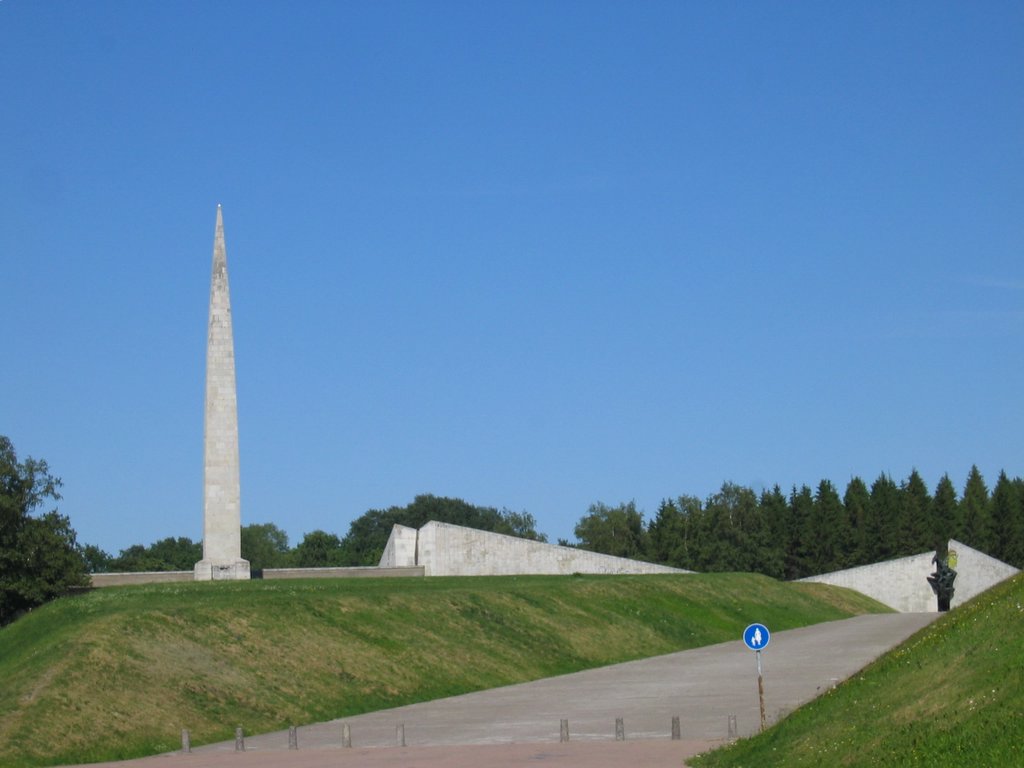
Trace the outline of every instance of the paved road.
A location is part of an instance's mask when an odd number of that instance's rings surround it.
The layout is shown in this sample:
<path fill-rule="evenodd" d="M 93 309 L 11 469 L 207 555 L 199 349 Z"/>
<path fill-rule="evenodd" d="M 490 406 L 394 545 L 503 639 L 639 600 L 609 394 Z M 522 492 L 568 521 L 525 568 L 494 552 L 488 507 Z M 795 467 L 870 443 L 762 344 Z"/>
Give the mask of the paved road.
<path fill-rule="evenodd" d="M 355 766 L 366 768 L 457 768 L 484 765 L 501 768 L 542 762 L 558 768 L 596 768 L 631 765 L 678 768 L 682 760 L 727 739 L 730 715 L 735 716 L 738 736 L 752 735 L 759 727 L 756 655 L 738 641 L 548 679 L 387 710 L 298 728 L 298 751 L 288 749 L 288 731 L 245 737 L 245 755 L 236 753 L 234 741 L 211 745 L 182 754 L 104 765 L 125 768 L 237 768 Z M 937 618 L 938 613 L 868 615 L 775 634 L 761 658 L 769 724 L 833 686 Z M 681 741 L 670 741 L 672 716 L 680 717 Z M 561 719 L 568 720 L 570 742 L 559 743 Z M 625 741 L 615 741 L 616 718 L 623 719 Z M 343 728 L 347 724 L 353 747 L 342 748 Z M 399 725 L 404 733 L 405 747 L 399 746 Z"/>

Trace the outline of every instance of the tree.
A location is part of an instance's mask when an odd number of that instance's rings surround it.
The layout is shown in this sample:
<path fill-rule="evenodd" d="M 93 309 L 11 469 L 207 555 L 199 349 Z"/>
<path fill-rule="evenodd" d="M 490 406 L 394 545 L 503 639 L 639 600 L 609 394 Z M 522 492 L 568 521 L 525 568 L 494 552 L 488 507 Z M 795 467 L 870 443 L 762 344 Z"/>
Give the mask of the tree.
<path fill-rule="evenodd" d="M 641 558 L 646 550 L 646 534 L 643 523 L 643 515 L 635 507 L 634 501 L 614 507 L 610 507 L 600 502 L 591 505 L 587 513 L 576 525 L 574 531 L 581 549 L 627 558 Z"/>
<path fill-rule="evenodd" d="M 932 501 L 925 484 L 916 469 L 913 469 L 909 478 L 900 488 L 900 496 L 896 535 L 895 551 L 900 554 L 908 554 L 937 549 L 938 544 L 931 534 L 933 527 L 931 518 L 932 512 Z"/>
<path fill-rule="evenodd" d="M 835 487 L 829 480 L 821 480 L 815 494 L 806 523 L 805 544 L 806 559 L 805 564 L 808 571 L 814 575 L 838 570 L 843 559 L 842 546 L 849 538 L 847 527 L 848 519 Z"/>
<path fill-rule="evenodd" d="M 961 537 L 962 522 L 959 517 L 960 506 L 957 501 L 956 490 L 948 474 L 944 474 L 937 484 L 932 502 L 932 533 L 936 550 L 943 550 L 948 544 L 949 539 Z"/>
<path fill-rule="evenodd" d="M 271 523 L 246 525 L 241 528 L 241 552 L 242 558 L 248 561 L 253 570 L 286 567 L 290 558 L 287 533 Z"/>
<path fill-rule="evenodd" d="M 783 571 L 782 550 L 771 539 L 771 532 L 759 506 L 754 490 L 726 481 L 717 494 L 710 495 L 705 504 L 704 511 L 711 534 L 705 540 L 703 561 L 705 569 L 711 571 L 736 571 L 759 572 L 778 576 Z"/>
<path fill-rule="evenodd" d="M 293 556 L 295 566 L 304 568 L 313 567 L 328 567 L 344 565 L 344 551 L 339 537 L 321 530 L 315 530 L 306 534 L 294 551 Z"/>
<path fill-rule="evenodd" d="M 1019 483 L 1011 481 L 1003 470 L 993 490 L 991 502 L 993 524 L 996 532 L 997 544 L 992 554 L 996 557 L 1016 567 L 1020 567 L 1024 562 L 1024 500 L 1019 497 Z"/>
<path fill-rule="evenodd" d="M 864 552 L 865 562 L 871 563 L 891 558 L 898 553 L 895 544 L 895 526 L 898 518 L 900 501 L 899 488 L 889 475 L 882 473 L 873 483 L 870 490 L 870 502 L 868 506 L 868 514 L 864 528 Z"/>
<path fill-rule="evenodd" d="M 430 520 L 542 541 L 546 541 L 546 537 L 536 531 L 534 517 L 528 512 L 499 511 L 495 508 L 475 506 L 460 499 L 421 494 L 405 507 L 391 507 L 385 510 L 369 510 L 350 524 L 349 530 L 342 542 L 345 565 L 377 565 L 395 524 L 419 529 Z"/>
<path fill-rule="evenodd" d="M 851 533 L 851 541 L 846 556 L 844 565 L 848 567 L 868 563 L 865 542 L 865 528 L 869 514 L 870 495 L 866 485 L 860 477 L 854 476 L 849 482 L 844 494 L 843 503 Z"/>
<path fill-rule="evenodd" d="M 193 569 L 196 562 L 202 558 L 202 542 L 193 542 L 189 537 L 167 537 L 148 546 L 137 544 L 121 550 L 120 554 L 109 563 L 109 570 L 116 572 L 151 572 L 188 571 Z"/>
<path fill-rule="evenodd" d="M 803 485 L 798 491 L 794 485 L 789 500 L 789 514 L 791 526 L 785 552 L 785 577 L 789 580 L 797 579 L 812 575 L 809 566 L 808 543 L 806 539 L 808 528 L 808 521 L 812 515 L 813 503 L 813 495 L 811 490 L 807 485 Z"/>
<path fill-rule="evenodd" d="M 995 536 L 993 528 L 988 490 L 981 474 L 976 465 L 970 469 L 961 500 L 961 517 L 963 521 L 963 542 L 985 553 L 990 553 L 994 550 Z"/>
<path fill-rule="evenodd" d="M 89 583 L 85 562 L 77 546 L 76 535 L 68 519 L 54 509 L 37 516 L 32 516 L 48 500 L 59 501 L 60 480 L 52 476 L 45 461 L 28 458 L 19 463 L 12 441 L 0 435 L 0 626 L 13 621 L 18 615 L 62 594 L 72 587 L 85 586 Z"/>
<path fill-rule="evenodd" d="M 82 547 L 81 552 L 86 564 L 89 573 L 104 573 L 112 571 L 111 565 L 115 561 L 112 556 L 97 546 L 89 544 Z"/>
<path fill-rule="evenodd" d="M 786 497 L 777 483 L 771 490 L 763 490 L 759 500 L 759 507 L 767 528 L 769 538 L 776 553 L 777 561 L 776 570 L 765 573 L 776 578 L 784 578 L 787 549 L 790 538 L 790 510 Z"/>

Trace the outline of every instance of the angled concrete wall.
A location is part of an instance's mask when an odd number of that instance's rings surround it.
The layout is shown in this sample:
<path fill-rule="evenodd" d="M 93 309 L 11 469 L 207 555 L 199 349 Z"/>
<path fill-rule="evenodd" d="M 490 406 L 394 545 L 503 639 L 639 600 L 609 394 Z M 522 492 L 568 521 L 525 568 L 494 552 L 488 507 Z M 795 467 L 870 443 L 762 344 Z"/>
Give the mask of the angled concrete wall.
<path fill-rule="evenodd" d="M 381 567 L 407 567 L 413 564 L 423 567 L 426 576 L 532 575 L 537 574 L 625 574 L 690 573 L 679 569 L 616 557 L 443 523 L 431 521 L 418 530 L 396 525 L 381 560 Z M 408 563 L 410 544 L 415 540 L 415 563 Z"/>
<path fill-rule="evenodd" d="M 800 581 L 823 583 L 857 590 L 900 612 L 937 612 L 937 599 L 927 581 L 927 576 L 934 572 L 933 551 L 916 555 L 802 579 Z M 959 542 L 950 540 L 951 565 L 957 572 L 951 608 L 959 605 L 1018 572 L 1015 568 Z M 953 566 L 953 553 L 957 562 Z"/>
<path fill-rule="evenodd" d="M 393 528 L 379 564 L 383 568 L 391 568 L 412 567 L 417 565 L 416 556 L 418 533 L 417 529 L 396 524 Z"/>
<path fill-rule="evenodd" d="M 957 577 L 954 583 L 955 592 L 951 607 L 961 604 L 1001 582 L 1019 573 L 1018 569 L 957 541 L 951 540 L 948 545 L 952 556 L 956 552 L 956 564 L 954 568 L 957 572 Z"/>

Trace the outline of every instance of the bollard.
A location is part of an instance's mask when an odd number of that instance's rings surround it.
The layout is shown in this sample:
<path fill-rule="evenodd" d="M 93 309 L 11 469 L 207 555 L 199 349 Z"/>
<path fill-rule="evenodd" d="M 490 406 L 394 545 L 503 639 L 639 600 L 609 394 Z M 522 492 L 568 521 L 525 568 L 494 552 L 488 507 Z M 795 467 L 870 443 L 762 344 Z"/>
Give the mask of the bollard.
<path fill-rule="evenodd" d="M 567 719 L 561 719 L 560 724 L 560 742 L 569 742 L 569 725 Z"/>
<path fill-rule="evenodd" d="M 182 729 L 181 736 L 182 753 L 191 753 L 190 734 L 188 729 Z"/>
<path fill-rule="evenodd" d="M 244 752 L 245 750 L 243 729 L 240 727 L 235 728 L 235 752 Z"/>
<path fill-rule="evenodd" d="M 298 750 L 298 735 L 296 726 L 289 726 L 288 748 L 291 750 Z"/>
<path fill-rule="evenodd" d="M 615 737 L 616 741 L 625 741 L 625 735 L 623 718 L 619 717 L 621 718 L 616 718 L 615 725 Z"/>
<path fill-rule="evenodd" d="M 738 734 L 737 721 L 736 715 L 732 714 L 728 716 L 728 739 L 734 739 L 738 738 Z"/>
<path fill-rule="evenodd" d="M 405 733 L 405 727 L 404 723 L 399 723 L 396 729 L 396 735 L 397 741 L 399 746 L 404 747 L 406 746 Z"/>
<path fill-rule="evenodd" d="M 679 716 L 673 716 L 671 722 L 671 740 L 681 740 L 681 735 L 680 720 Z"/>
<path fill-rule="evenodd" d="M 345 723 L 342 728 L 342 748 L 351 748 L 352 744 L 351 737 L 351 732 L 349 724 Z"/>

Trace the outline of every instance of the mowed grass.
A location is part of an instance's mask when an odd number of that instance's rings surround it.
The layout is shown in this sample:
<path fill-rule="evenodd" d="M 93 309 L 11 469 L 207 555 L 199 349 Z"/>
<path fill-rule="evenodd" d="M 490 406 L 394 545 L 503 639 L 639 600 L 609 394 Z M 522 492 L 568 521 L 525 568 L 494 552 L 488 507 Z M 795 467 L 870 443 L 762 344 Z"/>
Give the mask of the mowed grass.
<path fill-rule="evenodd" d="M 230 739 L 236 726 L 257 733 L 549 676 L 739 638 L 743 628 L 756 618 L 779 630 L 887 609 L 857 593 L 814 584 L 786 584 L 755 575 L 701 575 L 309 580 L 168 584 L 104 589 L 50 603 L 0 631 L 0 766 L 35 766 L 129 758 L 179 749 L 181 729 L 188 728 L 195 744 Z"/>
<path fill-rule="evenodd" d="M 765 733 L 689 762 L 700 768 L 737 768 L 749 766 L 900 766 L 937 765 L 991 767 L 1024 766 L 1024 575 L 1019 575 L 954 610 L 822 698 L 807 705 Z"/>

